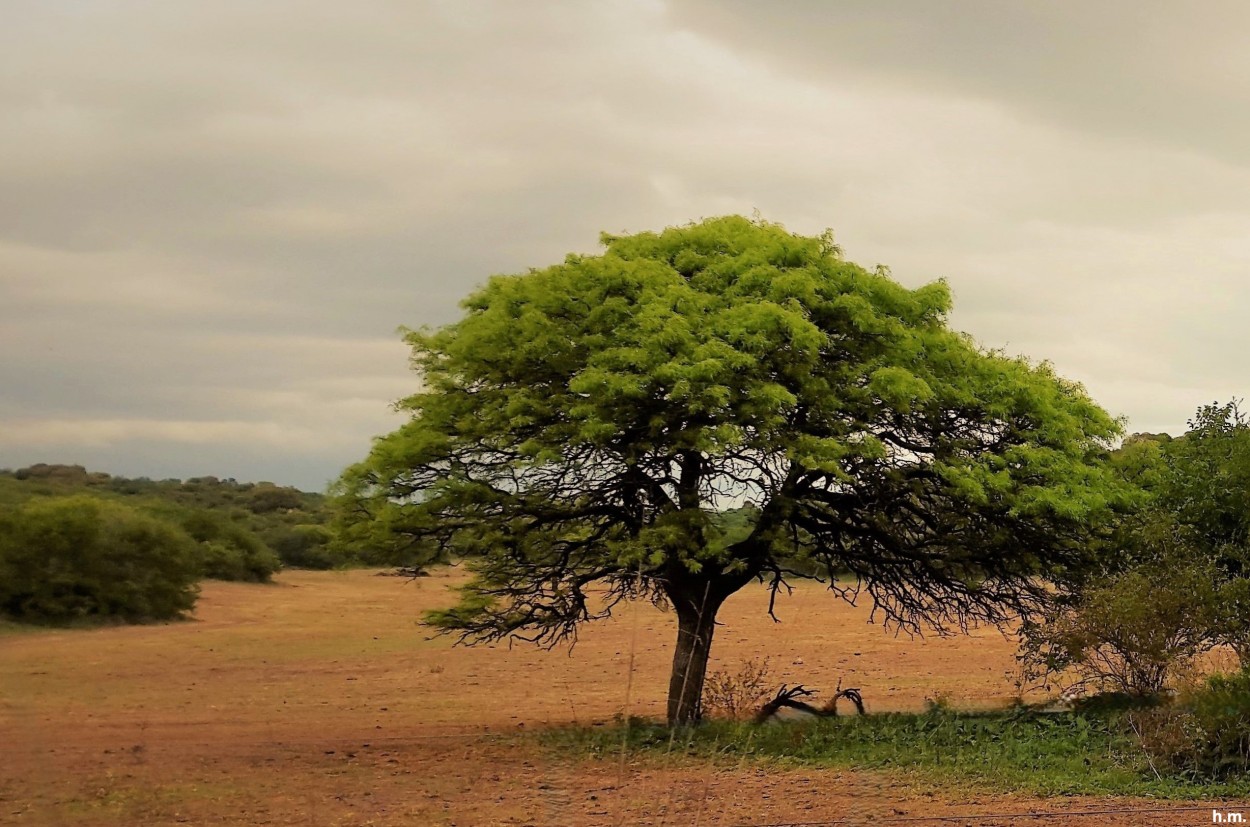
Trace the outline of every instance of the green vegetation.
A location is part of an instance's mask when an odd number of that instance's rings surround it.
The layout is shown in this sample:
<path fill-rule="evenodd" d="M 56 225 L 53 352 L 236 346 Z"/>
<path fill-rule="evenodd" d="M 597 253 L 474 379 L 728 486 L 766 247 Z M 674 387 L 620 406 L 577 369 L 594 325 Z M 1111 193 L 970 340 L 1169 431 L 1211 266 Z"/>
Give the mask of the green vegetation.
<path fill-rule="evenodd" d="M 195 510 L 180 509 L 171 515 L 200 547 L 203 575 L 211 579 L 260 582 L 266 582 L 282 566 L 278 556 L 247 528 L 215 512 L 203 509 Z"/>
<path fill-rule="evenodd" d="M 1058 603 L 1043 619 L 1029 622 L 1024 629 L 1022 656 L 1031 674 L 1038 678 L 1071 670 L 1093 688 L 1144 696 L 1161 694 L 1178 667 L 1186 664 L 1211 647 L 1217 595 L 1213 569 L 1182 558 L 1172 549 L 1158 558 L 1116 573 L 1095 577 Z"/>
<path fill-rule="evenodd" d="M 398 545 L 429 541 L 429 553 L 469 555 L 476 578 L 457 607 L 427 620 L 470 641 L 515 636 L 550 644 L 574 635 L 580 623 L 607 616 L 620 601 L 641 596 L 672 606 L 679 626 L 669 690 L 668 720 L 680 724 L 697 719 L 717 611 L 729 596 L 757 578 L 778 592 L 792 579 L 845 571 L 843 596 L 862 587 L 887 621 L 908 629 L 1005 622 L 1048 601 L 1047 577 L 1085 563 L 1089 531 L 1132 493 L 1101 462 L 1120 428 L 1079 386 L 1056 375 L 1051 367 L 985 350 L 946 325 L 952 297 L 942 281 L 912 289 L 843 259 L 830 234 L 805 238 L 767 222 L 732 216 L 653 233 L 603 237 L 605 251 L 520 275 L 496 277 L 464 302 L 465 318 L 440 330 L 408 333 L 423 390 L 400 403 L 412 418 L 342 477 L 341 512 L 364 533 L 386 532 Z M 745 524 L 714 525 L 713 512 L 746 502 Z M 590 588 L 605 588 L 607 600 L 590 599 Z"/>
<path fill-rule="evenodd" d="M 318 523 L 303 523 L 279 527 L 265 533 L 266 541 L 284 564 L 290 567 L 321 570 L 345 566 L 352 563 L 367 565 L 383 564 L 375 555 L 364 553 L 358 550 L 345 549 L 340 545 L 335 545 L 335 535 L 331 528 Z"/>
<path fill-rule="evenodd" d="M 1215 646 L 1226 646 L 1239 655 L 1243 668 L 1250 666 L 1250 425 L 1234 403 L 1200 407 L 1186 434 L 1174 440 L 1166 435 L 1133 436 L 1111 456 L 1111 464 L 1122 479 L 1143 491 L 1144 497 L 1135 512 L 1125 515 L 1093 545 L 1092 565 L 1063 572 L 1055 579 L 1064 589 L 1045 614 L 1026 625 L 1022 656 L 1034 675 L 1041 677 L 1073 669 L 1090 686 L 1143 695 L 1158 694 L 1178 671 Z"/>
<path fill-rule="evenodd" d="M 265 581 L 283 565 L 305 568 L 320 568 L 373 563 L 366 549 L 332 544 L 329 507 L 324 496 L 266 482 L 246 483 L 212 477 L 155 481 L 147 478 L 128 478 L 88 471 L 81 466 L 40 464 L 14 471 L 0 470 L 0 510 L 33 500 L 83 494 L 106 500 L 121 502 L 179 526 L 199 544 L 205 575 L 213 579 Z"/>
<path fill-rule="evenodd" d="M 952 298 L 942 281 L 912 289 L 844 260 L 829 234 L 803 238 L 768 222 L 728 216 L 657 233 L 602 237 L 606 251 L 516 276 L 496 277 L 465 301 L 465 317 L 442 329 L 407 333 L 423 389 L 399 404 L 412 418 L 342 476 L 332 499 L 262 482 L 128 479 L 57 464 L 0 472 L 0 619 L 55 623 L 176 618 L 192 607 L 200 577 L 265 583 L 281 566 L 416 565 L 464 557 L 475 575 L 456 605 L 424 620 L 468 643 L 517 637 L 549 646 L 576 635 L 580 624 L 609 616 L 622 600 L 647 599 L 674 609 L 678 627 L 664 728 L 644 723 L 613 731 L 554 734 L 590 749 L 679 747 L 695 755 L 749 755 L 858 767 L 890 767 L 1047 793 L 1232 794 L 1250 790 L 1250 673 L 1214 677 L 1170 703 L 1156 703 L 1181 670 L 1215 647 L 1228 646 L 1250 668 L 1250 425 L 1235 402 L 1201 407 L 1183 437 L 1141 433 L 1115 448 L 1120 426 L 1077 386 L 1042 365 L 983 349 L 946 325 Z M 766 664 L 706 680 L 718 609 L 752 580 L 766 584 L 774 598 L 797 578 L 821 579 L 848 600 L 865 591 L 881 620 L 906 631 L 1024 622 L 1021 659 L 1033 678 L 1071 677 L 1134 704 L 1056 715 L 1027 710 L 969 716 L 936 706 L 922 715 L 883 715 L 765 728 L 718 722 L 690 730 L 705 708 L 740 718 L 767 695 Z"/>
<path fill-rule="evenodd" d="M 1156 773 L 1132 731 L 1128 716 L 1138 714 L 1123 711 L 1046 714 L 1020 710 L 996 713 L 959 714 L 937 704 L 925 713 L 854 716 L 770 726 L 711 721 L 695 728 L 674 729 L 638 719 L 613 727 L 556 729 L 538 737 L 562 750 L 573 748 L 604 759 L 618 760 L 623 746 L 632 754 L 661 756 L 670 752 L 711 760 L 773 760 L 825 767 L 896 770 L 939 783 L 970 783 L 976 786 L 1044 795 L 1131 795 L 1170 798 L 1202 798 L 1250 795 L 1250 779 L 1243 775 L 1213 783 L 1180 771 Z"/>
<path fill-rule="evenodd" d="M 1135 715 L 1130 723 L 1145 749 L 1163 766 L 1192 778 L 1209 779 L 1245 778 L 1250 768 L 1250 673 L 1242 672 L 1237 675 L 1212 675 L 1202 686 L 1182 694 L 1177 702 Z"/>
<path fill-rule="evenodd" d="M 134 621 L 176 618 L 194 606 L 201 570 L 192 538 L 172 525 L 124 505 L 81 495 L 35 501 L 0 515 L 0 613 L 27 622 L 67 623 L 113 618 Z"/>
<path fill-rule="evenodd" d="M 320 569 L 382 562 L 371 548 L 338 540 L 331 530 L 328 504 L 323 496 L 263 482 L 254 484 L 204 477 L 182 480 L 129 479 L 85 470 L 82 466 L 40 464 L 14 471 L 0 470 L 0 618 L 47 623 L 79 623 L 108 619 L 137 620 L 175 617 L 192 607 L 196 591 L 192 585 L 202 578 L 266 583 L 284 565 Z"/>

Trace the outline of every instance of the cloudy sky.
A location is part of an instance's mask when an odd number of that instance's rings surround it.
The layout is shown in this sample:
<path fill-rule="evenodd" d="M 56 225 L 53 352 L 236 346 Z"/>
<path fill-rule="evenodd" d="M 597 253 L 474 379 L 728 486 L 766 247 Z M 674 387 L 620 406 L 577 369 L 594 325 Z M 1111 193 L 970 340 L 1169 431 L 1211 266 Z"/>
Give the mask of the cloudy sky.
<path fill-rule="evenodd" d="M 759 213 L 804 234 L 831 227 L 851 260 L 888 266 L 908 286 L 946 276 L 957 298 L 953 322 L 987 345 L 1050 360 L 1136 430 L 1180 431 L 1199 403 L 1246 395 L 1250 321 L 1250 12 L 1243 3 L 1118 2 L 1062 3 L 704 0 L 371 2 L 251 0 L 5 0 L 0 54 L 0 468 L 61 461 L 133 476 L 228 476 L 321 488 L 398 422 L 388 403 L 416 388 L 396 327 L 443 324 L 457 317 L 459 299 L 489 275 L 557 262 L 568 251 L 594 252 L 599 231 L 640 231 L 726 213 Z"/>

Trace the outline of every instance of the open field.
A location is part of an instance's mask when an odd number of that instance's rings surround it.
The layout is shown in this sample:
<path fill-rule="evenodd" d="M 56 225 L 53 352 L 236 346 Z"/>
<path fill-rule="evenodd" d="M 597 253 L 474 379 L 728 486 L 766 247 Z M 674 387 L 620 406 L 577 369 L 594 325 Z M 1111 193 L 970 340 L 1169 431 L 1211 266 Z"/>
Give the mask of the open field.
<path fill-rule="evenodd" d="M 545 750 L 521 734 L 552 723 L 594 724 L 621 712 L 661 716 L 674 628 L 671 618 L 648 606 L 628 608 L 615 621 L 586 629 L 572 654 L 518 645 L 455 649 L 414 624 L 421 610 L 447 604 L 460 575 L 450 571 L 414 581 L 356 571 L 340 573 L 286 572 L 271 586 L 206 582 L 195 621 L 168 625 L 65 631 L 0 630 L 0 824 L 33 825 L 464 825 L 757 824 L 930 815 L 1133 807 L 1143 802 L 1089 799 L 1050 801 L 937 788 L 903 775 L 787 768 L 748 762 L 710 767 L 684 759 L 580 761 Z M 895 637 L 867 624 L 867 610 L 848 607 L 811 584 L 780 602 L 781 625 L 767 618 L 762 588 L 739 594 L 724 608 L 711 668 L 736 668 L 741 658 L 771 654 L 774 679 L 829 690 L 839 681 L 862 688 L 870 711 L 915 709 L 937 694 L 962 707 L 1003 705 L 1013 692 L 1014 643 L 991 630 L 949 639 Z M 1208 811 L 1047 818 L 1045 824 L 1210 824 Z M 1010 820 L 968 818 L 960 824 L 1001 824 Z"/>

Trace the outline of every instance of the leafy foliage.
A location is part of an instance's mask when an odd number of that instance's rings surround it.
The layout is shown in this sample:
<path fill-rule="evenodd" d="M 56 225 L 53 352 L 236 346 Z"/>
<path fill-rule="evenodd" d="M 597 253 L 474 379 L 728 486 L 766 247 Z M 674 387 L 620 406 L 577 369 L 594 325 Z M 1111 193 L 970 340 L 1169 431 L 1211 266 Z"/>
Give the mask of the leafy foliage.
<path fill-rule="evenodd" d="M 22 621 L 63 623 L 87 619 L 117 618 L 131 621 L 175 618 L 193 607 L 200 570 L 192 538 L 170 524 L 123 505 L 80 496 L 35 501 L 0 515 L 0 613 Z"/>
<path fill-rule="evenodd" d="M 1190 530 L 1193 557 L 1215 566 L 1215 580 L 1220 592 L 1217 605 L 1221 610 L 1212 625 L 1212 641 L 1230 645 L 1243 657 L 1243 664 L 1250 665 L 1250 424 L 1235 402 L 1202 406 L 1190 423 L 1190 429 L 1183 438 L 1174 441 L 1165 455 L 1166 468 L 1165 481 L 1159 490 L 1158 507 Z"/>
<path fill-rule="evenodd" d="M 459 608 L 429 619 L 472 640 L 517 635 L 549 645 L 573 634 L 580 623 L 609 615 L 620 600 L 639 597 L 673 605 L 680 631 L 670 691 L 670 717 L 680 722 L 696 715 L 716 613 L 723 600 L 755 578 L 780 591 L 790 578 L 846 573 L 835 588 L 845 595 L 865 589 L 886 621 L 908 628 L 1004 621 L 1049 600 L 1043 577 L 1083 561 L 1085 531 L 1121 497 L 1113 478 L 1099 462 L 1119 426 L 1078 387 L 1049 368 L 984 350 L 946 326 L 951 294 L 942 281 L 912 289 L 842 259 L 829 234 L 805 238 L 765 222 L 730 216 L 656 233 L 602 237 L 606 251 L 518 276 L 498 276 L 464 302 L 465 318 L 440 330 L 407 333 L 423 389 L 399 404 L 412 418 L 345 474 L 339 490 L 347 519 L 432 554 L 471 555 L 476 576 Z M 746 503 L 750 523 L 719 536 L 711 514 Z"/>
<path fill-rule="evenodd" d="M 1209 647 L 1211 623 L 1218 609 L 1218 596 L 1211 569 L 1173 555 L 1100 580 L 1081 591 L 1076 611 L 1066 607 L 1054 612 L 1043 622 L 1026 627 L 1022 655 L 1035 677 L 1074 669 L 1085 685 L 1140 696 L 1159 695 L 1174 672 Z M 1171 559 L 1175 565 L 1162 565 L 1163 559 Z"/>
<path fill-rule="evenodd" d="M 260 582 L 268 581 L 281 567 L 280 558 L 253 533 L 241 525 L 210 511 L 204 510 L 183 511 L 179 520 L 183 529 L 201 546 L 201 559 L 203 575 L 211 579 Z"/>
<path fill-rule="evenodd" d="M 353 558 L 345 554 L 337 554 L 330 549 L 335 535 L 329 527 L 317 524 L 298 524 L 293 526 L 279 528 L 267 533 L 268 543 L 284 565 L 308 569 L 329 569 L 343 565 Z"/>
<path fill-rule="evenodd" d="M 1247 541 L 1250 537 L 1250 425 L 1236 403 L 1203 405 L 1189 422 L 1189 430 L 1182 438 L 1169 443 L 1164 455 L 1165 465 L 1164 482 L 1159 491 L 1159 505 L 1175 515 L 1178 522 L 1193 528 L 1203 548 L 1218 558 L 1221 565 L 1229 573 L 1240 574 L 1245 567 Z"/>
<path fill-rule="evenodd" d="M 1038 675 L 1075 666 L 1084 678 L 1126 691 L 1147 694 L 1162 690 L 1167 674 L 1207 649 L 1225 643 L 1250 664 L 1250 425 L 1234 402 L 1202 406 L 1189 424 L 1191 429 L 1180 438 L 1149 434 L 1132 437 L 1111 457 L 1111 465 L 1127 483 L 1137 486 L 1145 496 L 1137 513 L 1126 516 L 1098 547 L 1097 567 L 1069 572 L 1067 599 L 1042 622 L 1026 626 L 1022 656 Z"/>

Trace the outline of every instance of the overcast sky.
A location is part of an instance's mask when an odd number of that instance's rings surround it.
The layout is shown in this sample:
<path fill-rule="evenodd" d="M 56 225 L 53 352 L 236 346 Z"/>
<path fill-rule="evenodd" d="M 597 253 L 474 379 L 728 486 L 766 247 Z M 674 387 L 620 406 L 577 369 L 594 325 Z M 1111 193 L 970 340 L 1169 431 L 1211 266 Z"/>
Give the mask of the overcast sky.
<path fill-rule="evenodd" d="M 445 324 L 458 316 L 457 302 L 489 275 L 555 263 L 570 251 L 594 252 L 599 231 L 637 231 L 752 210 L 805 234 L 831 227 L 850 260 L 887 266 L 908 286 L 946 277 L 955 292 L 954 324 L 987 345 L 1051 361 L 1135 430 L 1180 432 L 1198 404 L 1246 395 L 1250 323 L 1250 8 L 1243 3 L 1103 2 L 1075 3 L 681 0 L 475 2 L 5 0 L 0 54 L 0 468 L 63 461 L 126 475 L 263 479 L 319 490 L 398 421 L 388 404 L 416 388 L 396 327 Z"/>

